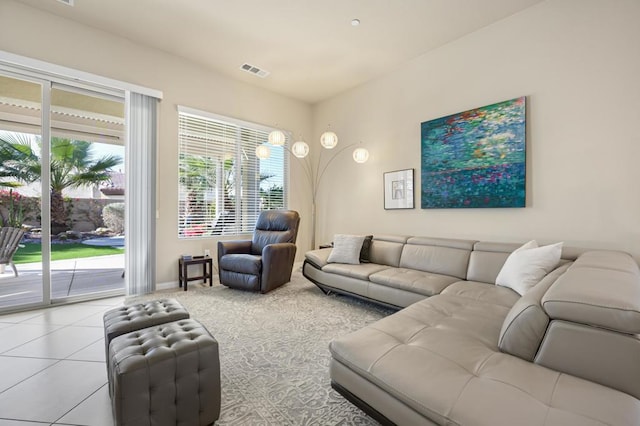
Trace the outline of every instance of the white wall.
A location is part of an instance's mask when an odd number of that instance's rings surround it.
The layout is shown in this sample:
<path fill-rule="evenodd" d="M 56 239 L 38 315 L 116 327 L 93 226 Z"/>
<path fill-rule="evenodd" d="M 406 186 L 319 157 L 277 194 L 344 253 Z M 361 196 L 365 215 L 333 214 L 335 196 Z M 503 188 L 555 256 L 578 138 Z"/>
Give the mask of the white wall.
<path fill-rule="evenodd" d="M 636 0 L 549 0 L 413 60 L 396 71 L 313 107 L 316 135 L 329 123 L 345 143 L 363 141 L 373 155 L 366 165 L 355 165 L 347 154 L 336 159 L 323 183 L 318 208 L 319 212 L 318 241 L 330 241 L 334 233 L 393 233 L 507 241 L 522 241 L 534 238 L 544 241 L 564 241 L 570 245 L 622 249 L 640 255 L 640 30 L 640 3 Z M 523 95 L 528 96 L 527 127 L 527 209 L 421 210 L 420 205 L 420 122 Z M 416 168 L 416 210 L 383 210 L 382 176 L 385 171 Z"/>
<path fill-rule="evenodd" d="M 216 239 L 186 241 L 177 239 L 178 210 L 177 205 L 177 135 L 178 129 L 177 104 L 271 126 L 278 125 L 297 134 L 311 134 L 311 107 L 307 104 L 297 101 L 229 79 L 182 59 L 58 17 L 9 0 L 0 0 L 0 49 L 17 54 L 163 91 L 165 95 L 160 107 L 158 204 L 159 216 L 157 224 L 157 282 L 177 281 L 177 258 L 182 253 L 199 254 L 207 247 L 215 255 Z M 291 173 L 292 188 L 290 202 L 291 208 L 299 210 L 303 220 L 298 243 L 305 248 L 309 240 L 310 213 L 308 193 L 296 184 L 301 172 L 297 164 L 292 164 Z M 305 250 L 300 250 L 299 258 Z"/>
<path fill-rule="evenodd" d="M 315 155 L 320 150 L 317 138 L 328 124 L 339 134 L 341 147 L 362 140 L 372 155 L 368 164 L 356 165 L 347 151 L 339 155 L 327 170 L 319 195 L 317 243 L 331 240 L 334 233 L 398 233 L 507 241 L 520 241 L 533 238 L 591 247 L 619 248 L 640 257 L 640 193 L 635 184 L 640 181 L 640 77 L 640 25 L 640 3 L 636 0 L 549 0 L 413 60 L 396 71 L 314 107 L 224 77 L 176 57 L 51 15 L 9 0 L 0 0 L 0 49 L 164 91 L 161 109 L 159 156 L 158 282 L 176 281 L 179 253 L 196 253 L 215 246 L 215 240 L 182 241 L 177 239 L 177 120 L 176 105 L 180 104 L 263 124 L 280 126 L 306 137 Z M 417 195 L 420 187 L 420 122 L 522 95 L 528 95 L 528 207 L 524 209 L 421 210 L 418 194 L 415 210 L 384 211 L 381 174 L 386 171 L 415 167 Z M 299 238 L 299 255 L 309 247 L 310 205 L 309 190 L 298 161 L 292 161 L 291 207 L 302 212 L 302 228 Z"/>

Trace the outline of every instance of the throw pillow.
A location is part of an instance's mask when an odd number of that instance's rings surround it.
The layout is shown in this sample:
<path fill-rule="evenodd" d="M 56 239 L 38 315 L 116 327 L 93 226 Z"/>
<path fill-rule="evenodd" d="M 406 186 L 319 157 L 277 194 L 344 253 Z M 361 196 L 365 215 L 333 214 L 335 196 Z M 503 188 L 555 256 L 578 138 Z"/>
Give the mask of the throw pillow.
<path fill-rule="evenodd" d="M 360 264 L 360 254 L 365 237 L 356 235 L 338 234 L 334 236 L 334 246 L 327 260 L 328 263 Z"/>
<path fill-rule="evenodd" d="M 496 285 L 508 287 L 520 294 L 523 295 L 531 288 L 537 284 L 541 279 L 558 266 L 561 257 L 563 242 L 555 244 L 539 247 L 535 240 L 527 243 L 510 254 L 498 275 L 496 279 Z"/>
<path fill-rule="evenodd" d="M 360 252 L 360 263 L 370 263 L 370 253 L 373 236 L 374 235 L 370 235 L 366 236 L 363 242 L 362 248 Z"/>

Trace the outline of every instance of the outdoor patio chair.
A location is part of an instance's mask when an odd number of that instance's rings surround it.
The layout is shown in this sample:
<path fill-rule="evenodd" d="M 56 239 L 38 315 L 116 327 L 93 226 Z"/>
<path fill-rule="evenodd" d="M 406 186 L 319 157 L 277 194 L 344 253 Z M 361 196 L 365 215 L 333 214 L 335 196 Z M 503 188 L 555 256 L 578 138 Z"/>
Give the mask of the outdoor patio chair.
<path fill-rule="evenodd" d="M 2 227 L 0 231 L 0 264 L 7 264 L 11 266 L 16 277 L 18 276 L 18 272 L 13 260 L 14 255 L 24 234 L 23 230 L 19 228 L 6 227 Z"/>

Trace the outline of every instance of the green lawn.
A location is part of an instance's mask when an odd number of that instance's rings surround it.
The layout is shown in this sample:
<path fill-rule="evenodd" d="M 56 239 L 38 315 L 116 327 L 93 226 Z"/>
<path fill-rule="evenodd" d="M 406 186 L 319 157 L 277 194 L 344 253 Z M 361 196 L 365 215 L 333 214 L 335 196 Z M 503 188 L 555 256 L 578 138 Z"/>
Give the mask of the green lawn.
<path fill-rule="evenodd" d="M 59 260 L 81 258 L 125 253 L 123 250 L 111 247 L 104 247 L 90 246 L 79 243 L 67 243 L 63 244 L 51 244 L 51 260 Z M 24 247 L 20 247 L 15 254 L 13 258 L 15 264 L 31 263 L 36 262 L 41 262 L 41 245 L 36 243 L 23 243 Z"/>

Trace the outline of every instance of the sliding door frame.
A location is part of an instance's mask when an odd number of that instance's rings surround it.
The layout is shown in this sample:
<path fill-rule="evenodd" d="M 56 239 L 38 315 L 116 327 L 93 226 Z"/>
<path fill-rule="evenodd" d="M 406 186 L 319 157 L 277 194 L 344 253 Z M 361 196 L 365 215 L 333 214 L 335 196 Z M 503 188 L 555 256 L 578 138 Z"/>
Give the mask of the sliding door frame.
<path fill-rule="evenodd" d="M 45 307 L 54 305 L 125 295 L 126 285 L 121 289 L 104 291 L 52 299 L 51 242 L 51 199 L 50 195 L 51 175 L 51 112 L 52 90 L 54 88 L 120 101 L 126 106 L 127 98 L 127 92 L 123 89 L 112 89 L 49 75 L 35 71 L 18 68 L 2 63 L 0 58 L 0 75 L 41 85 L 40 108 L 41 112 L 40 123 L 40 135 L 42 142 L 40 160 L 41 164 L 40 189 L 42 194 L 40 203 L 41 225 L 41 242 L 42 298 L 40 302 L 30 303 L 0 308 L 0 314 Z M 126 126 L 123 139 L 124 143 L 127 144 Z M 125 239 L 125 251 L 128 244 Z"/>

